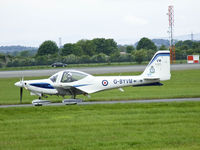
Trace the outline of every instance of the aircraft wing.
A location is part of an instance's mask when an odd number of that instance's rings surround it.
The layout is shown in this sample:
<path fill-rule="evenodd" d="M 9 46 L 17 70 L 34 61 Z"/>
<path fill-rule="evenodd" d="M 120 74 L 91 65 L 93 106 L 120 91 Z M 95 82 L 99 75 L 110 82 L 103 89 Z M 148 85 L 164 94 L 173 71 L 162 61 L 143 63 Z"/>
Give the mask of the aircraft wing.
<path fill-rule="evenodd" d="M 88 90 L 88 84 L 81 84 L 77 85 L 73 85 L 69 86 L 68 84 L 67 86 L 61 85 L 57 85 L 53 87 L 57 89 L 59 93 L 65 93 L 67 90 L 70 94 L 70 91 L 74 91 L 78 94 L 89 93 L 87 94 L 94 92 L 90 90 L 90 87 Z"/>

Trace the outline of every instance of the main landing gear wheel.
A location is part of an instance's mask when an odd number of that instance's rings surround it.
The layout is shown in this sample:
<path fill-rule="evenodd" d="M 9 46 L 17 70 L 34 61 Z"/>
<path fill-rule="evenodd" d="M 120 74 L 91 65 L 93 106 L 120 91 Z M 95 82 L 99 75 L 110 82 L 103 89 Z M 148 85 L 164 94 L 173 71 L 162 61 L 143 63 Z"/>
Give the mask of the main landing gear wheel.
<path fill-rule="evenodd" d="M 74 105 L 78 103 L 81 103 L 82 101 L 82 99 L 65 99 L 61 102 L 65 105 Z"/>

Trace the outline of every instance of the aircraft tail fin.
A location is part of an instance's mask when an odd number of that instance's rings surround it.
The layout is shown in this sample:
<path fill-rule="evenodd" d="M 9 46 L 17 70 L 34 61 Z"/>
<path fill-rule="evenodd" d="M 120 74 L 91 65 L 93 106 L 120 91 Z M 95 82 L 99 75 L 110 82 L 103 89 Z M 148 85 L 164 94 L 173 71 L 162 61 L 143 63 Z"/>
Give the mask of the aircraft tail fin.
<path fill-rule="evenodd" d="M 170 69 L 170 52 L 166 50 L 167 51 L 160 51 L 156 52 L 152 59 L 151 60 L 142 74 L 143 78 L 147 80 L 154 80 L 159 79 L 161 81 L 165 80 L 169 80 L 171 76 Z"/>

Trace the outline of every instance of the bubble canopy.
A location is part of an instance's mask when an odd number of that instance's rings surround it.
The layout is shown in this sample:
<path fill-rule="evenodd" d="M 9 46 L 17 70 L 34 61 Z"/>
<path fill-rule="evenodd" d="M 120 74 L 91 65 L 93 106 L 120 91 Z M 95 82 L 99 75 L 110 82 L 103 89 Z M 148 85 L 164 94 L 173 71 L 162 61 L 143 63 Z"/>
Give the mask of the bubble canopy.
<path fill-rule="evenodd" d="M 61 83 L 65 83 L 74 82 L 82 79 L 88 76 L 89 74 L 83 72 L 70 70 L 65 70 L 67 71 L 62 71 L 57 73 L 53 75 L 49 78 L 52 82 L 56 82 L 59 76 L 61 76 L 61 78 L 59 78 Z"/>

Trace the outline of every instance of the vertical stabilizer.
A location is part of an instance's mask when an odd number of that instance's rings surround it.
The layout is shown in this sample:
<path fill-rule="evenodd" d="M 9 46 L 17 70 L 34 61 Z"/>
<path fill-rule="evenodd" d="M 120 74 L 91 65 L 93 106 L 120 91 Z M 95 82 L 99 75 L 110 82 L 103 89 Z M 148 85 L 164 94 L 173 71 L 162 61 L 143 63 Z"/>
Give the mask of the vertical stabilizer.
<path fill-rule="evenodd" d="M 158 51 L 153 57 L 147 66 L 145 70 L 142 74 L 143 78 L 150 79 L 154 79 L 156 78 L 160 80 L 161 81 L 165 80 L 169 80 L 171 76 L 170 69 L 170 52 L 168 51 Z"/>

